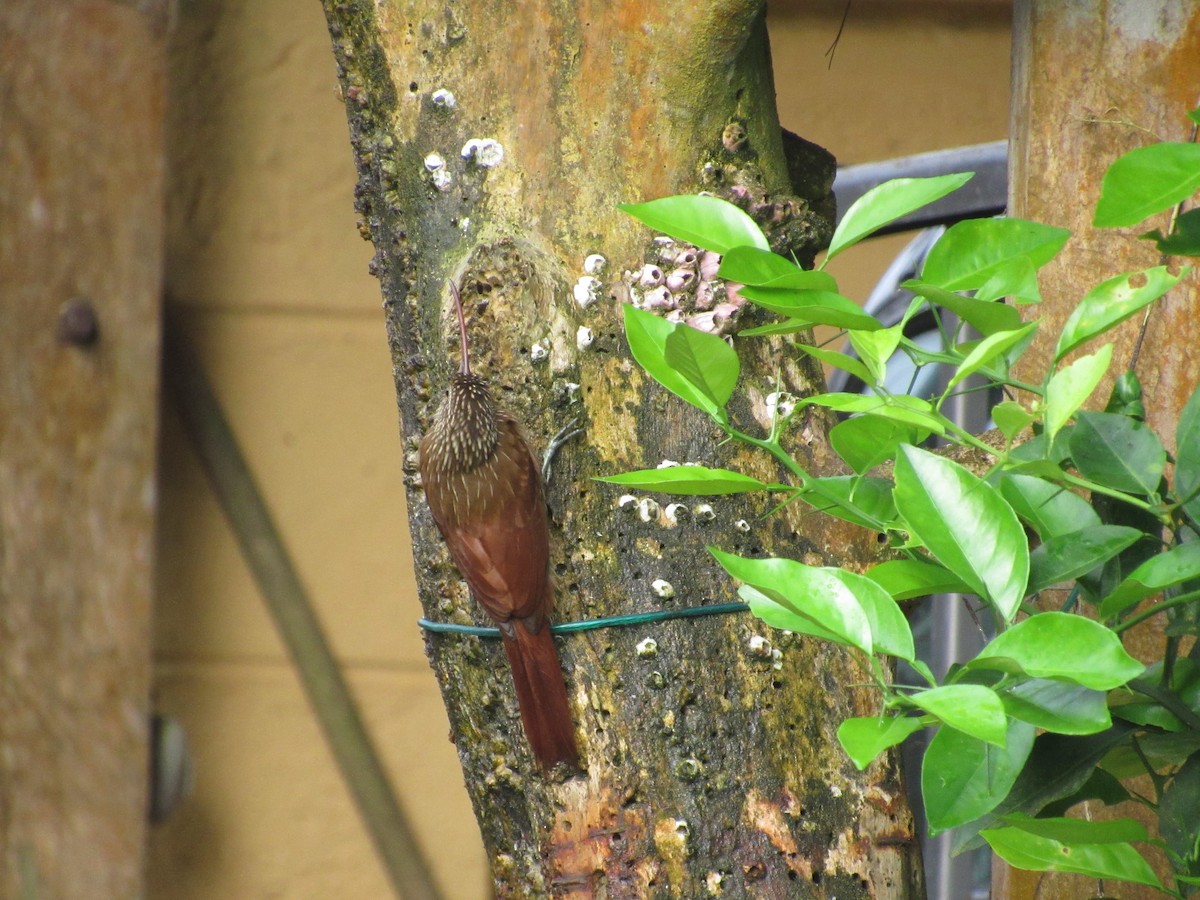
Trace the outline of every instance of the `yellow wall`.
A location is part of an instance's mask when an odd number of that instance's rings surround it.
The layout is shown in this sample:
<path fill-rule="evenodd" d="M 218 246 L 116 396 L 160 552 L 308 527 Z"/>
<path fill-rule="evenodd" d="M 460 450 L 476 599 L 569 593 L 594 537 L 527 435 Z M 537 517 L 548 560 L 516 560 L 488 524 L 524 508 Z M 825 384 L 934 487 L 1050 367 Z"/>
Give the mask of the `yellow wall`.
<path fill-rule="evenodd" d="M 283 0 L 183 0 L 173 41 L 169 153 L 172 172 L 167 284 L 169 297 L 185 309 L 189 335 L 196 345 L 365 713 L 449 898 L 486 897 L 486 868 L 434 680 L 423 656 L 410 570 L 393 391 L 377 283 L 365 272 L 372 249 L 358 238 L 352 206 L 354 171 L 320 5 Z M 157 707 L 182 721 L 191 742 L 196 769 L 194 796 L 150 838 L 148 896 L 162 900 L 229 898 L 384 898 L 385 881 L 238 550 L 168 403 L 163 428 L 155 696 Z M 856 3 L 830 70 L 821 56 L 836 32 L 843 1 L 782 4 L 771 23 L 782 118 L 787 126 L 852 162 L 1004 137 L 1008 120 L 1008 19 L 1003 3 Z M 837 272 L 850 296 L 861 297 L 901 239 L 888 239 L 843 257 Z"/>

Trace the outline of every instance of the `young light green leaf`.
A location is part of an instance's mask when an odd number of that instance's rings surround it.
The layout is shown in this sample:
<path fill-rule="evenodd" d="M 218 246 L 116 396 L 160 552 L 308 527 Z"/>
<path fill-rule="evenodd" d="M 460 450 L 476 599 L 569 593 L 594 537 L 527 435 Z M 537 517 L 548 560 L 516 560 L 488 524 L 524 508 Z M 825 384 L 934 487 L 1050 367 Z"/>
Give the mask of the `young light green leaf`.
<path fill-rule="evenodd" d="M 970 593 L 972 589 L 942 566 L 911 559 L 897 559 L 883 562 L 868 570 L 864 575 L 880 585 L 896 601 L 945 593 Z"/>
<path fill-rule="evenodd" d="M 1001 302 L 982 300 L 945 290 L 935 285 L 919 280 L 905 281 L 901 286 L 939 306 L 944 307 L 972 326 L 981 334 L 985 336 L 998 332 L 1015 330 L 1021 326 L 1020 313 L 1013 307 Z"/>
<path fill-rule="evenodd" d="M 833 235 L 826 256 L 826 262 L 848 247 L 858 242 L 884 226 L 956 190 L 968 181 L 975 173 L 961 173 L 925 178 L 900 178 L 883 183 L 865 193 L 847 209 Z"/>
<path fill-rule="evenodd" d="M 1018 259 L 1027 259 L 1035 269 L 1045 264 L 1059 252 L 1071 234 L 1068 230 L 1014 218 L 964 220 L 950 227 L 929 253 L 920 276 L 921 281 L 939 286 L 949 291 L 974 290 L 982 287 L 998 272 L 1006 271 Z"/>
<path fill-rule="evenodd" d="M 1146 860 L 1128 843 L 1083 844 L 1075 843 L 1067 844 L 1013 827 L 984 829 L 980 834 L 999 857 L 1015 868 L 1033 871 L 1051 871 L 1085 875 L 1094 878 L 1113 879 L 1148 885 L 1161 889 L 1161 884 Z"/>
<path fill-rule="evenodd" d="M 914 642 L 911 629 L 901 609 L 889 594 L 874 581 L 864 576 L 838 568 L 824 569 L 839 580 L 854 596 L 863 610 L 870 624 L 873 651 L 908 661 L 915 659 Z"/>
<path fill-rule="evenodd" d="M 1133 819 L 1089 820 L 1061 817 L 1035 817 L 1022 813 L 1009 813 L 1000 817 L 1005 824 L 1017 828 L 1028 833 L 1070 844 L 1094 844 L 1125 843 L 1135 841 L 1148 841 L 1149 837 L 1143 824 Z"/>
<path fill-rule="evenodd" d="M 924 727 L 919 717 L 881 716 L 852 718 L 844 720 L 837 730 L 837 738 L 858 770 L 863 770 L 883 751 L 902 742 L 909 736 Z"/>
<path fill-rule="evenodd" d="M 962 381 L 1025 340 L 1035 332 L 1038 326 L 1038 322 L 1032 322 L 1014 331 L 1005 331 L 994 333 L 980 340 L 959 366 L 957 370 L 948 383 L 947 392 Z"/>
<path fill-rule="evenodd" d="M 748 246 L 769 250 L 769 245 L 760 228 L 744 211 L 728 201 L 708 195 L 676 195 L 638 204 L 619 204 L 618 208 L 655 230 L 705 249 L 724 254 L 735 247 Z"/>
<path fill-rule="evenodd" d="M 1105 619 L 1118 615 L 1141 601 L 1165 589 L 1200 577 L 1200 540 L 1178 545 L 1166 552 L 1155 555 L 1138 566 L 1099 604 L 1099 615 Z"/>
<path fill-rule="evenodd" d="M 909 528 L 934 555 L 938 561 L 993 605 L 1005 621 L 1011 621 L 1024 597 L 1029 571 L 1029 548 L 1017 515 L 1000 494 L 991 486 L 954 461 L 905 445 L 896 459 L 894 500 Z"/>
<path fill-rule="evenodd" d="M 814 508 L 866 528 L 881 531 L 895 524 L 896 512 L 892 497 L 892 484 L 884 479 L 871 477 L 829 476 L 808 480 L 808 490 L 801 496 Z"/>
<path fill-rule="evenodd" d="M 1175 490 L 1184 510 L 1193 522 L 1200 522 L 1200 385 L 1192 393 L 1179 417 L 1176 433 Z"/>
<path fill-rule="evenodd" d="M 1031 679 L 1014 685 L 1000 692 L 1006 713 L 1011 717 L 1054 733 L 1081 735 L 1101 732 L 1112 725 L 1105 693 L 1074 684 L 1048 679 Z"/>
<path fill-rule="evenodd" d="M 726 414 L 722 404 L 717 403 L 709 386 L 696 386 L 667 361 L 666 348 L 668 338 L 679 328 L 689 328 L 685 325 L 674 325 L 655 315 L 627 305 L 623 309 L 626 335 L 632 355 L 646 372 L 668 390 L 705 412 L 718 421 L 726 421 Z M 699 345 L 706 350 L 710 350 L 719 357 L 733 355 L 732 365 L 737 366 L 736 353 L 715 335 L 706 335 L 717 341 L 725 349 L 718 349 L 709 342 Z M 727 370 L 730 364 L 727 359 L 723 365 Z"/>
<path fill-rule="evenodd" d="M 852 590 L 829 569 L 807 566 L 793 560 L 779 558 L 747 559 L 709 547 L 709 552 L 733 578 L 754 588 L 765 598 L 787 611 L 814 623 L 840 643 L 855 647 L 868 654 L 873 652 L 870 621 Z M 753 602 L 748 601 L 754 614 L 774 625 Z M 776 626 L 797 630 L 792 625 Z"/>
<path fill-rule="evenodd" d="M 928 434 L 908 424 L 871 415 L 859 415 L 840 422 L 831 429 L 829 439 L 835 451 L 856 473 L 863 474 L 893 456 L 901 443 L 920 444 Z"/>
<path fill-rule="evenodd" d="M 1045 395 L 1045 433 L 1050 441 L 1089 397 L 1105 374 L 1111 361 L 1112 344 L 1105 344 L 1097 353 L 1081 357 L 1058 371 L 1049 381 Z"/>
<path fill-rule="evenodd" d="M 1000 697 L 990 688 L 982 685 L 965 684 L 944 686 L 912 693 L 907 699 L 921 709 L 935 716 L 948 726 L 978 739 L 1000 747 L 1006 745 L 1007 719 Z"/>
<path fill-rule="evenodd" d="M 1161 142 L 1132 150 L 1115 160 L 1104 175 L 1093 224 L 1097 228 L 1131 226 L 1188 198 L 1200 188 L 1200 145 L 1193 143 Z"/>
<path fill-rule="evenodd" d="M 813 270 L 804 270 L 791 261 L 775 253 L 752 246 L 734 247 L 723 256 L 717 275 L 722 279 L 752 286 L 767 286 L 779 288 L 837 292 L 837 281 L 827 273 Z"/>
<path fill-rule="evenodd" d="M 806 319 L 794 318 L 789 318 L 785 320 L 739 331 L 738 336 L 742 337 L 793 334 L 810 330 L 815 323 Z"/>
<path fill-rule="evenodd" d="M 1020 671 L 1034 678 L 1051 678 L 1075 683 L 1094 690 L 1110 690 L 1123 685 L 1143 672 L 1146 667 L 1125 651 L 1118 636 L 1108 628 L 1082 616 L 1059 612 L 1047 612 L 1031 616 L 991 640 L 965 668 L 969 670 L 999 668 L 1003 671 L 1011 671 L 1014 665 Z"/>
<path fill-rule="evenodd" d="M 994 268 L 983 283 L 975 292 L 975 298 L 982 301 L 997 301 L 1002 298 L 1011 297 L 1015 303 L 1038 304 L 1042 302 L 1037 276 L 1037 268 L 1030 257 L 1020 256 L 1002 263 Z"/>
<path fill-rule="evenodd" d="M 798 342 L 794 346 L 809 355 L 832 367 L 840 369 L 859 379 L 865 384 L 873 383 L 872 375 L 861 360 L 843 353 Z"/>
<path fill-rule="evenodd" d="M 1081 411 L 1076 416 L 1076 427 L 1071 436 L 1070 445 L 1073 462 L 1084 477 L 1112 488 L 1140 495 L 1152 495 L 1158 492 L 1166 461 L 1165 450 L 1156 435 L 1145 423 L 1117 414 Z"/>
<path fill-rule="evenodd" d="M 1035 730 L 1032 725 L 1015 720 L 1010 722 L 1003 747 L 977 739 L 952 728 L 940 728 L 927 748 L 922 766 L 921 785 L 931 835 L 970 822 L 992 811 L 1007 797 L 1032 748 Z"/>
<path fill-rule="evenodd" d="M 1072 532 L 1047 538 L 1031 553 L 1028 592 L 1032 594 L 1059 583 L 1070 580 L 1091 571 L 1142 538 L 1143 534 L 1139 529 L 1116 525 L 1095 525 Z"/>
<path fill-rule="evenodd" d="M 667 365 L 712 400 L 718 407 L 723 408 L 731 396 L 739 375 L 739 362 L 735 351 L 719 336 L 701 331 L 683 324 L 679 324 L 665 337 L 664 358 Z"/>
<path fill-rule="evenodd" d="M 822 626 L 810 617 L 799 612 L 781 600 L 744 583 L 737 589 L 738 596 L 747 603 L 753 615 L 772 627 L 810 636 L 842 645 L 853 646 L 846 636 Z"/>
<path fill-rule="evenodd" d="M 1019 517 L 1029 523 L 1043 541 L 1084 528 L 1089 528 L 1101 525 L 1100 519 L 1089 503 L 1063 486 L 1034 476 L 1006 472 L 1002 477 L 1000 484 L 1001 493 L 1014 509 Z"/>
<path fill-rule="evenodd" d="M 883 327 L 878 320 L 863 311 L 861 307 L 842 295 L 829 291 L 758 287 L 743 287 L 738 291 L 742 297 L 763 308 L 781 315 L 805 319 L 813 323 L 866 331 L 876 330 Z"/>
<path fill-rule="evenodd" d="M 939 434 L 944 434 L 946 429 L 945 420 L 936 412 L 928 401 L 906 395 L 881 396 L 833 392 L 814 396 L 801 401 L 803 405 L 818 405 L 844 412 L 871 414 L 920 428 Z"/>
<path fill-rule="evenodd" d="M 1074 349 L 1089 340 L 1107 331 L 1168 292 L 1186 274 L 1185 270 L 1174 276 L 1163 265 L 1146 270 L 1122 274 L 1102 282 L 1085 295 L 1064 325 L 1055 351 L 1055 362 L 1059 361 Z"/>
<path fill-rule="evenodd" d="M 765 490 L 779 489 L 784 486 L 764 483 L 750 476 L 729 470 L 688 465 L 656 469 L 641 470 L 602 477 L 597 477 L 592 480 L 620 485 L 633 489 L 692 496 L 709 496 L 733 494 Z"/>
<path fill-rule="evenodd" d="M 895 352 L 903 335 L 903 323 L 894 326 L 871 331 L 849 331 L 849 337 L 851 344 L 871 374 L 868 384 L 876 385 L 884 383 L 886 379 L 886 369 L 888 361 Z"/>
<path fill-rule="evenodd" d="M 1037 419 L 1036 415 L 1028 411 L 1017 401 L 1008 400 L 998 403 L 992 410 L 992 417 L 997 426 L 1004 435 L 1007 441 L 1011 442 L 1021 432 Z"/>

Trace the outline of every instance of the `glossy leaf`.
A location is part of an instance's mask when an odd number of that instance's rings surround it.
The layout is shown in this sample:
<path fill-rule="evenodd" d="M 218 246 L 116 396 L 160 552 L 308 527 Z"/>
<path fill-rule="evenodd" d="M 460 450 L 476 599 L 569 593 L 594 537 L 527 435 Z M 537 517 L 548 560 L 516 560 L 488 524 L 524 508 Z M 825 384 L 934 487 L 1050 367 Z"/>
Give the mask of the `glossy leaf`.
<path fill-rule="evenodd" d="M 1032 679 L 1017 684 L 999 693 L 1005 710 L 1009 716 L 1045 730 L 1063 734 L 1083 735 L 1101 732 L 1112 724 L 1104 692 L 1086 688 L 1080 685 L 1047 679 Z"/>
<path fill-rule="evenodd" d="M 894 523 L 896 516 L 891 483 L 883 479 L 871 477 L 829 476 L 808 481 L 809 490 L 802 497 L 816 509 L 873 530 L 883 530 Z"/>
<path fill-rule="evenodd" d="M 948 685 L 921 691 L 910 695 L 907 699 L 921 709 L 937 717 L 945 725 L 983 741 L 1003 747 L 1007 730 L 1007 719 L 1001 699 L 991 688 L 980 685 L 964 684 L 960 685 Z"/>
<path fill-rule="evenodd" d="M 1080 529 L 1099 526 L 1102 522 L 1091 505 L 1065 487 L 1034 476 L 1012 473 L 1001 477 L 1000 487 L 1001 493 L 1020 517 L 1032 527 L 1044 542 L 1057 536 L 1072 533 Z"/>
<path fill-rule="evenodd" d="M 903 323 L 894 326 L 871 331 L 850 331 L 849 336 L 851 344 L 872 375 L 867 384 L 883 384 L 886 380 L 886 366 L 898 347 L 903 334 Z"/>
<path fill-rule="evenodd" d="M 883 562 L 868 570 L 865 576 L 876 582 L 897 601 L 945 593 L 970 593 L 972 589 L 942 566 L 911 559 L 898 559 Z"/>
<path fill-rule="evenodd" d="M 1176 219 L 1174 228 L 1170 234 L 1164 235 L 1159 228 L 1140 235 L 1141 238 L 1153 240 L 1161 254 L 1196 257 L 1200 255 L 1200 209 L 1193 208 L 1183 213 Z"/>
<path fill-rule="evenodd" d="M 979 341 L 959 366 L 957 370 L 948 383 L 947 390 L 951 389 L 963 380 L 991 363 L 1028 338 L 1037 330 L 1038 322 L 1032 322 L 1019 329 L 994 333 Z"/>
<path fill-rule="evenodd" d="M 850 645 L 868 653 L 873 652 L 870 620 L 852 590 L 830 569 L 807 566 L 793 560 L 779 558 L 747 559 L 710 547 L 709 551 L 733 578 L 750 586 L 772 605 L 791 615 L 790 624 L 780 624 L 776 611 L 753 598 L 748 601 L 754 614 L 776 627 L 805 631 L 794 619 L 807 620 L 815 624 L 839 643 Z"/>
<path fill-rule="evenodd" d="M 873 376 L 861 360 L 843 353 L 798 342 L 793 346 L 824 363 L 825 365 L 840 369 L 859 379 L 865 384 L 873 384 Z"/>
<path fill-rule="evenodd" d="M 1200 188 L 1200 145 L 1194 143 L 1160 142 L 1132 150 L 1117 159 L 1105 173 L 1093 223 L 1095 227 L 1122 227 L 1135 225 L 1150 216 L 1163 211 L 1188 198 Z"/>
<path fill-rule="evenodd" d="M 950 291 L 980 289 L 997 273 L 1012 267 L 1014 260 L 1025 259 L 1036 269 L 1057 255 L 1071 234 L 1068 230 L 1014 218 L 967 219 L 950 227 L 929 253 L 920 276 L 921 281 L 934 284 Z"/>
<path fill-rule="evenodd" d="M 1112 525 L 1096 525 L 1068 533 L 1050 537 L 1030 553 L 1030 578 L 1028 590 L 1031 594 L 1059 583 L 1073 579 L 1094 569 L 1141 538 L 1143 533 L 1131 527 Z"/>
<path fill-rule="evenodd" d="M 960 173 L 927 178 L 906 178 L 894 179 L 879 185 L 866 192 L 847 209 L 833 235 L 826 256 L 826 261 L 886 225 L 949 194 L 963 185 L 972 177 L 974 173 Z"/>
<path fill-rule="evenodd" d="M 1019 721 L 1011 721 L 1008 728 L 1004 748 L 978 739 L 951 728 L 940 728 L 927 748 L 922 765 L 921 785 L 931 835 L 973 821 L 994 809 L 1006 798 L 1030 753 L 1035 733 L 1034 727 Z"/>
<path fill-rule="evenodd" d="M 1082 616 L 1059 612 L 1046 612 L 1029 617 L 993 638 L 965 668 L 969 670 L 998 668 L 1002 671 L 1018 671 L 1036 678 L 1051 678 L 1075 683 L 1094 690 L 1110 690 L 1123 685 L 1143 672 L 1146 667 L 1125 651 L 1118 635 L 1102 625 Z"/>
<path fill-rule="evenodd" d="M 851 300 L 835 292 L 820 290 L 806 290 L 747 286 L 739 289 L 739 294 L 756 305 L 781 315 L 803 319 L 814 323 L 849 329 L 866 330 L 875 330 L 883 327 L 880 322 Z"/>
<path fill-rule="evenodd" d="M 747 603 L 753 615 L 772 627 L 807 635 L 838 644 L 853 646 L 851 642 L 842 634 L 819 625 L 816 621 L 794 609 L 791 605 L 750 585 L 744 584 L 738 588 L 738 597 Z"/>
<path fill-rule="evenodd" d="M 739 337 L 762 336 L 792 334 L 809 331 L 815 323 L 801 318 L 790 318 L 783 321 L 773 322 L 766 325 L 745 329 L 738 332 Z"/>
<path fill-rule="evenodd" d="M 835 451 L 856 473 L 863 474 L 893 456 L 901 443 L 919 444 L 927 434 L 907 424 L 871 415 L 860 415 L 841 421 L 830 430 L 829 439 Z"/>
<path fill-rule="evenodd" d="M 1042 302 L 1037 276 L 1037 268 L 1032 259 L 1024 256 L 1019 256 L 997 266 L 974 293 L 975 298 L 984 301 L 996 301 L 1008 297 L 1019 303 L 1034 304 Z"/>
<path fill-rule="evenodd" d="M 1107 344 L 1095 353 L 1078 359 L 1056 372 L 1047 385 L 1044 401 L 1045 417 L 1045 433 L 1051 440 L 1091 395 L 1107 371 L 1112 357 L 1112 344 Z"/>
<path fill-rule="evenodd" d="M 1006 400 L 999 403 L 992 408 L 992 418 L 998 428 L 1010 442 L 1033 422 L 1037 420 L 1038 416 L 1025 409 L 1019 402 Z"/>
<path fill-rule="evenodd" d="M 979 333 L 985 336 L 998 332 L 1015 330 L 1021 326 L 1020 313 L 1013 307 L 999 301 L 985 301 L 959 294 L 919 280 L 905 281 L 901 286 L 939 306 L 949 310 L 976 329 Z"/>
<path fill-rule="evenodd" d="M 1103 820 L 1090 820 L 1061 817 L 1033 817 L 1023 813 L 1011 813 L 1000 817 L 1004 823 L 1028 833 L 1070 844 L 1093 844 L 1126 843 L 1134 841 L 1149 841 L 1149 836 L 1144 825 L 1136 820 L 1127 818 Z"/>
<path fill-rule="evenodd" d="M 837 730 L 837 738 L 858 770 L 863 770 L 883 751 L 902 742 L 912 734 L 922 729 L 923 725 L 919 717 L 890 716 L 851 718 L 844 720 Z"/>
<path fill-rule="evenodd" d="M 606 477 L 596 477 L 596 481 L 620 485 L 633 489 L 693 496 L 715 496 L 781 488 L 781 485 L 770 485 L 750 476 L 729 470 L 687 465 L 656 469 L 639 470 Z"/>
<path fill-rule="evenodd" d="M 723 408 L 731 396 L 738 378 L 739 366 L 737 355 L 721 337 L 681 324 L 675 327 L 666 337 L 664 349 L 665 362 L 677 373 L 705 394 L 719 407 Z"/>
<path fill-rule="evenodd" d="M 632 355 L 642 368 L 665 388 L 719 421 L 725 421 L 726 417 L 723 404 L 716 401 L 709 386 L 693 384 L 667 361 L 666 348 L 668 338 L 678 329 L 696 330 L 682 324 L 674 325 L 655 315 L 627 305 L 623 309 L 626 335 Z M 704 335 L 720 344 L 723 350 L 710 342 L 701 342 L 699 347 L 721 361 L 719 365 L 726 370 L 737 365 L 736 353 L 716 335 Z"/>
<path fill-rule="evenodd" d="M 1108 618 L 1118 615 L 1143 600 L 1168 588 L 1200 577 L 1200 540 L 1178 545 L 1163 553 L 1156 554 L 1136 567 L 1100 604 L 1099 611 L 1101 617 Z"/>
<path fill-rule="evenodd" d="M 1127 417 L 1109 413 L 1081 412 L 1076 416 L 1076 427 L 1070 439 L 1071 456 L 1076 467 L 1084 477 L 1109 487 L 1135 494 L 1148 495 L 1157 493 L 1166 463 L 1166 452 L 1158 438 L 1146 424 Z"/>
<path fill-rule="evenodd" d="M 768 251 L 769 245 L 759 226 L 742 210 L 726 200 L 706 195 L 679 195 L 662 198 L 639 204 L 619 204 L 618 208 L 655 230 L 705 249 L 724 254 L 735 247 L 749 246 Z"/>
<path fill-rule="evenodd" d="M 1173 276 L 1164 265 L 1142 271 L 1122 274 L 1104 281 L 1086 294 L 1064 324 L 1055 353 L 1056 362 L 1085 342 L 1107 331 L 1161 297 L 1177 284 L 1186 271 Z"/>
<path fill-rule="evenodd" d="M 786 258 L 755 246 L 732 247 L 722 258 L 717 277 L 746 285 L 837 292 L 837 281 L 827 273 L 803 269 Z"/>
<path fill-rule="evenodd" d="M 919 398 L 906 395 L 885 396 L 834 392 L 817 395 L 802 401 L 806 405 L 818 405 L 843 412 L 858 413 L 868 413 L 940 434 L 945 432 L 944 420 L 934 412 L 931 403 Z"/>
<path fill-rule="evenodd" d="M 954 461 L 905 445 L 896 459 L 894 497 L 897 508 L 911 530 L 943 565 L 993 605 L 1006 621 L 1011 621 L 1024 595 L 1029 571 L 1029 551 L 1024 532 L 1013 510 L 995 489 Z"/>
<path fill-rule="evenodd" d="M 914 641 L 910 627 L 905 616 L 893 598 L 875 582 L 863 575 L 836 568 L 827 568 L 823 570 L 830 573 L 852 593 L 867 617 L 870 627 L 873 652 L 885 654 L 911 662 L 915 657 Z"/>
<path fill-rule="evenodd" d="M 1083 844 L 1077 843 L 1068 844 L 1014 827 L 985 829 L 980 833 L 998 856 L 1015 868 L 1033 871 L 1048 871 L 1079 874 L 1094 878 L 1113 879 L 1160 887 L 1160 883 L 1146 860 L 1128 843 Z"/>

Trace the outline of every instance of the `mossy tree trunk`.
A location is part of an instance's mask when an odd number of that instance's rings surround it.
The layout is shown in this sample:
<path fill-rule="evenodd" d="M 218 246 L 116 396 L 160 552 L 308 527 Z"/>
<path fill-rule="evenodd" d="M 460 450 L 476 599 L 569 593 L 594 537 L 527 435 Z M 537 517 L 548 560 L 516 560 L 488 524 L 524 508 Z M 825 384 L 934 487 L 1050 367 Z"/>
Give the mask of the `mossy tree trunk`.
<path fill-rule="evenodd" d="M 775 245 L 808 259 L 830 231 L 832 160 L 822 151 L 781 133 L 776 114 L 762 3 L 751 0 L 609 4 L 325 2 L 360 176 L 357 199 L 381 281 L 410 483 L 411 522 L 422 602 L 430 619 L 481 622 L 438 537 L 415 478 L 415 448 L 457 359 L 445 281 L 460 278 L 470 315 L 473 365 L 542 445 L 572 419 L 586 430 L 556 458 L 550 491 L 558 621 L 728 601 L 734 588 L 704 549 L 709 543 L 749 555 L 788 555 L 819 563 L 867 564 L 878 550 L 874 535 L 790 511 L 762 520 L 771 498 L 717 500 L 711 521 L 621 511 L 617 491 L 589 479 L 670 459 L 725 465 L 775 480 L 783 476 L 769 461 L 724 445 L 706 419 L 665 393 L 633 364 L 622 334 L 621 307 L 631 272 L 658 258 L 649 233 L 616 210 L 616 203 L 705 190 L 740 199 L 767 225 Z M 875 710 L 876 696 L 852 686 L 864 679 L 844 653 L 820 643 L 776 633 L 742 614 L 598 631 L 559 639 L 587 774 L 564 782 L 541 778 L 523 740 L 502 649 L 496 642 L 457 636 L 431 636 L 427 644 L 501 896 L 611 896 L 909 897 L 920 894 L 919 853 L 893 758 L 857 773 L 835 742 L 840 719 Z M 821 376 L 782 344 L 741 342 L 743 376 L 732 410 L 741 427 L 756 432 L 768 421 L 765 396 L 779 385 L 799 395 L 813 392 Z M 796 430 L 795 453 L 816 472 L 828 466 L 824 421 L 812 419 Z M 598 302 L 583 309 L 572 296 L 587 256 L 605 256 Z M 460 151 L 471 141 L 496 140 L 483 148 L 466 160 Z M 663 599 L 650 586 L 660 578 L 675 594 Z"/>

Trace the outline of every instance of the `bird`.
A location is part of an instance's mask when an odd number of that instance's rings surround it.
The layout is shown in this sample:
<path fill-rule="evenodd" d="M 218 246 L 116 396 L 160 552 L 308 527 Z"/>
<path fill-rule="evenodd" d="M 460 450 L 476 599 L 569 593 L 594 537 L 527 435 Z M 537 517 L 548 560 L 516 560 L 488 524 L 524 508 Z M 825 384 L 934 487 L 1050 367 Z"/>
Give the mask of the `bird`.
<path fill-rule="evenodd" d="M 428 507 L 452 557 L 476 601 L 498 627 L 511 670 L 524 731 L 535 759 L 546 774 L 563 766 L 578 770 L 579 757 L 565 680 L 549 623 L 554 591 L 550 570 L 549 527 L 541 470 L 521 423 L 495 403 L 487 380 L 471 371 L 465 316 L 459 287 L 452 279 L 448 284 L 456 307 L 462 360 L 419 446 L 419 468 Z"/>

